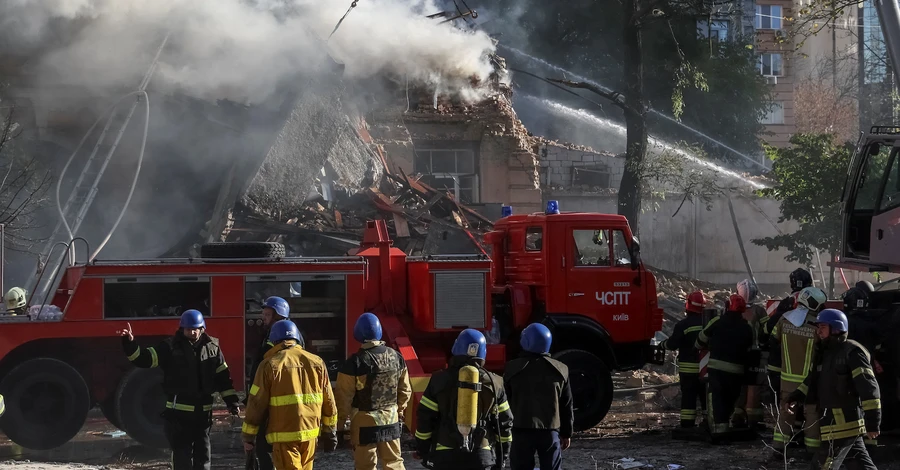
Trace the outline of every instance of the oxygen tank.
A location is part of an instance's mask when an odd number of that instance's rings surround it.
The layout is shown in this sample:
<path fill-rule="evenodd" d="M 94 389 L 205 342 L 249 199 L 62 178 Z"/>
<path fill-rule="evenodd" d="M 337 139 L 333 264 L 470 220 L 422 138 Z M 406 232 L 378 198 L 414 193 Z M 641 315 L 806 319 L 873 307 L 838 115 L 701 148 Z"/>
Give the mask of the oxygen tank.
<path fill-rule="evenodd" d="M 468 449 L 470 446 L 470 435 L 477 425 L 478 413 L 478 389 L 480 389 L 480 379 L 478 369 L 472 366 L 465 366 L 459 369 L 458 376 L 459 386 L 458 390 L 456 423 L 459 431 L 463 438 L 463 446 Z"/>

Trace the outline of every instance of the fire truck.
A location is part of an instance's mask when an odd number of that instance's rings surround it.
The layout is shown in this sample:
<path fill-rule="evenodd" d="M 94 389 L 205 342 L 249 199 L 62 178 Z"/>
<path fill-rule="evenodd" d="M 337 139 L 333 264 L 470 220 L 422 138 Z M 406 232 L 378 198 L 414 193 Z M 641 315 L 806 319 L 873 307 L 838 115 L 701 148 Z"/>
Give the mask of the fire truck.
<path fill-rule="evenodd" d="M 82 428 L 91 407 L 98 406 L 108 421 L 145 446 L 166 447 L 160 415 L 163 403 L 160 369 L 135 369 L 125 357 L 117 330 L 131 322 L 138 344 L 149 347 L 177 331 L 180 312 L 194 308 L 204 313 L 209 334 L 218 337 L 238 392 L 245 388 L 251 361 L 262 339 L 261 303 L 270 295 L 284 296 L 311 352 L 323 357 L 334 376 L 339 363 L 358 348 L 351 329 L 363 312 L 373 312 L 381 318 L 386 342 L 400 351 L 407 362 L 417 404 L 432 372 L 446 367 L 451 344 L 460 330 L 473 327 L 488 332 L 487 369 L 501 373 L 507 359 L 518 354 L 518 333 L 531 322 L 543 322 L 554 334 L 552 354 L 569 366 L 576 410 L 576 429 L 585 429 L 600 423 L 610 408 L 613 389 L 611 371 L 639 368 L 649 362 L 663 362 L 652 339 L 662 325 L 663 313 L 657 304 L 655 278 L 641 263 L 639 244 L 623 216 L 591 213 L 560 213 L 554 200 L 544 213 L 512 215 L 509 209 L 484 238 L 491 254 L 412 257 L 393 247 L 384 220 L 368 221 L 360 247 L 342 258 L 285 257 L 283 245 L 272 243 L 213 243 L 202 246 L 201 258 L 76 262 L 72 256 L 77 240 L 67 244 L 55 289 L 30 303 L 59 309 L 61 314 L 48 320 L 26 316 L 6 317 L 0 329 L 0 391 L 7 404 L 0 426 L 9 439 L 24 447 L 39 450 L 57 447 L 72 439 Z M 403 419 L 414 430 L 415 405 Z"/>

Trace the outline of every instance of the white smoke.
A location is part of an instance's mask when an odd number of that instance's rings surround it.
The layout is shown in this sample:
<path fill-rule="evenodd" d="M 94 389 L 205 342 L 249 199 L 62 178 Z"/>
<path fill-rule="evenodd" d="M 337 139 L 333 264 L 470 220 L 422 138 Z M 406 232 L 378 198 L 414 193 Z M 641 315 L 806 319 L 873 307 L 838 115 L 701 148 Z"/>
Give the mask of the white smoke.
<path fill-rule="evenodd" d="M 99 92 L 111 88 L 133 89 L 140 81 L 163 37 L 170 37 L 155 74 L 153 86 L 177 89 L 201 98 L 225 98 L 250 104 L 266 99 L 280 83 L 320 71 L 329 64 L 325 52 L 344 64 L 346 78 L 361 80 L 383 75 L 406 79 L 411 83 L 472 99 L 481 95 L 471 79 L 483 84 L 492 71 L 488 55 L 495 50 L 492 40 L 483 32 L 464 31 L 424 16 L 441 11 L 429 0 L 359 0 L 333 36 L 325 43 L 340 18 L 347 12 L 351 0 L 3 0 L 0 11 L 0 33 L 6 37 L 7 49 L 40 45 L 46 52 L 34 71 L 38 79 L 47 84 L 84 86 Z M 60 31 L 74 31 L 72 40 L 57 41 Z"/>

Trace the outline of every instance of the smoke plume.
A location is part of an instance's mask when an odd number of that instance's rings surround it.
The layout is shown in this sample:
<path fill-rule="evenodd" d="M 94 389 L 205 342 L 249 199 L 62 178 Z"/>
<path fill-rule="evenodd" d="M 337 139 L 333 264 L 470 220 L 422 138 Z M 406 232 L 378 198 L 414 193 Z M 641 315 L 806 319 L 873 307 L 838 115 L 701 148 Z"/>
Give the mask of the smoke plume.
<path fill-rule="evenodd" d="M 359 0 L 330 39 L 333 28 L 351 5 L 349 1 L 279 0 L 7 0 L 0 5 L 0 34 L 8 50 L 27 52 L 39 46 L 44 52 L 34 71 L 43 84 L 84 86 L 99 92 L 115 88 L 133 89 L 140 81 L 164 36 L 170 38 L 154 75 L 154 87 L 180 90 L 199 98 L 231 100 L 251 104 L 267 99 L 281 82 L 319 71 L 328 63 L 325 52 L 344 65 L 346 78 L 362 80 L 379 75 L 390 75 L 469 99 L 479 96 L 470 79 L 485 80 L 492 71 L 488 55 L 494 51 L 493 41 L 483 32 L 464 31 L 424 16 L 442 10 L 429 0 Z"/>

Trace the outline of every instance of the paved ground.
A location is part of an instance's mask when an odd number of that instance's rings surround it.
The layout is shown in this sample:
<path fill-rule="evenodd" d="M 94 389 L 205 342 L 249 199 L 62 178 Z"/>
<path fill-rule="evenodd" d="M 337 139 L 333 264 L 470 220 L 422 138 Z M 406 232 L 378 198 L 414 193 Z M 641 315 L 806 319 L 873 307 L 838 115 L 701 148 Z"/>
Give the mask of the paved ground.
<path fill-rule="evenodd" d="M 667 469 L 669 464 L 681 465 L 686 469 L 732 469 L 751 470 L 783 468 L 792 470 L 807 468 L 803 462 L 771 463 L 766 461 L 769 453 L 762 435 L 758 440 L 723 446 L 713 446 L 704 442 L 673 440 L 670 431 L 677 423 L 677 414 L 663 398 L 636 397 L 615 401 L 613 412 L 601 425 L 573 439 L 572 447 L 564 454 L 564 465 L 566 469 L 589 470 L 628 468 L 620 459 L 632 458 L 650 466 L 642 468 Z M 111 438 L 102 436 L 103 432 L 115 429 L 95 413 L 82 433 L 72 442 L 61 448 L 46 452 L 27 451 L 5 440 L 0 440 L 0 469 L 23 470 L 108 470 L 167 469 L 167 454 L 145 448 L 126 437 Z M 231 419 L 222 416 L 215 426 L 213 436 L 213 469 L 234 469 L 243 467 L 243 456 L 238 433 L 231 431 Z M 900 436 L 887 436 L 881 440 L 886 443 L 875 456 L 879 470 L 900 469 Z M 349 452 L 340 451 L 330 454 L 322 454 L 317 459 L 316 468 L 335 470 L 349 470 L 353 468 Z M 407 450 L 404 454 L 410 470 L 423 469 Z M 403 448 L 412 449 L 408 442 Z"/>

